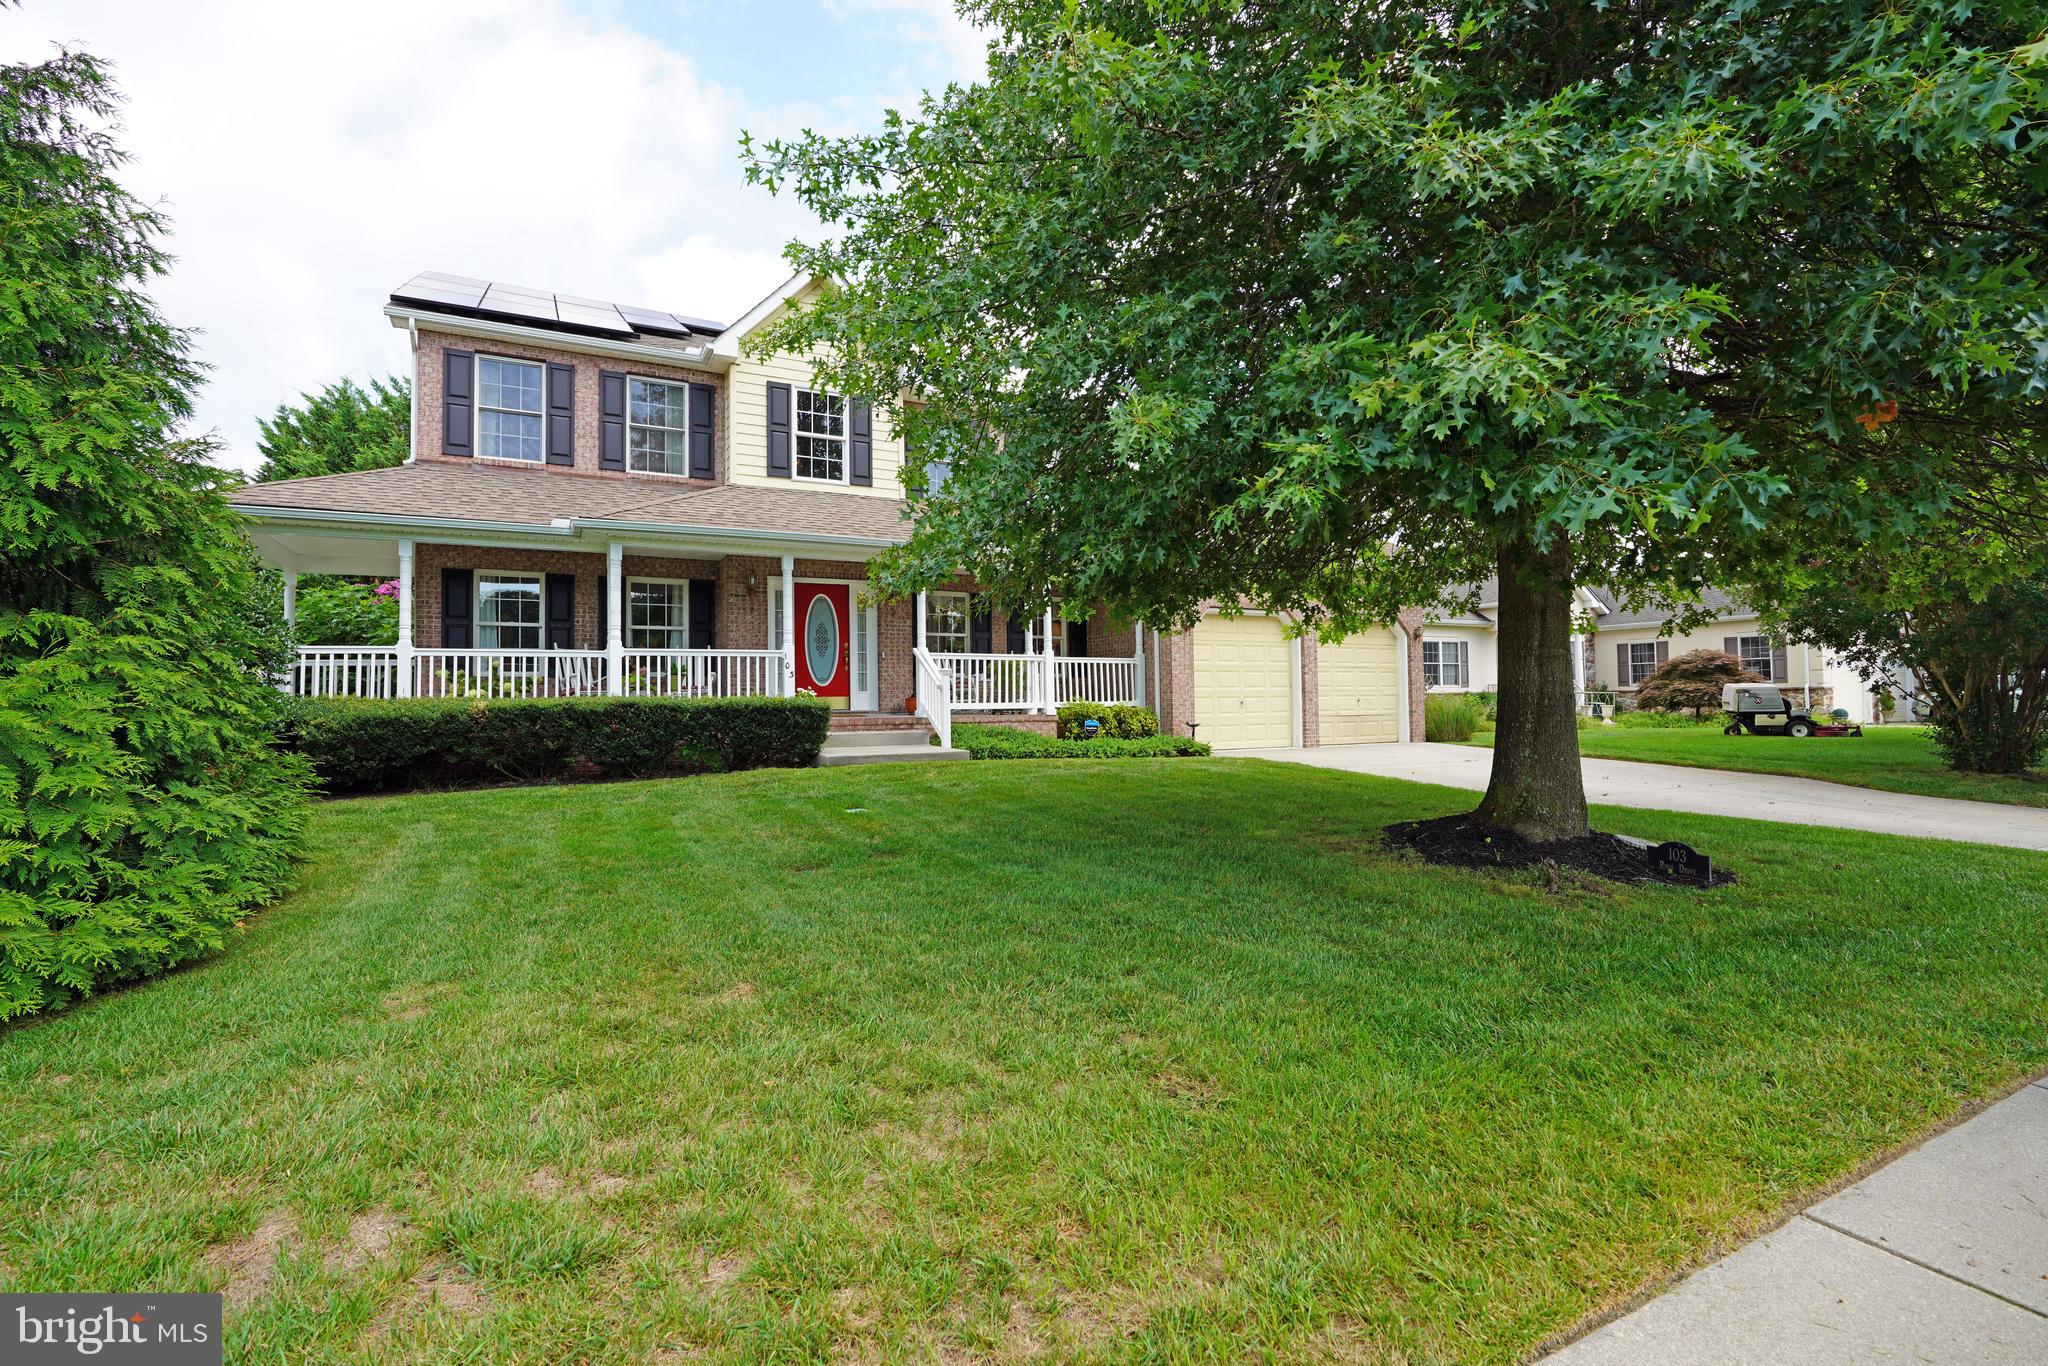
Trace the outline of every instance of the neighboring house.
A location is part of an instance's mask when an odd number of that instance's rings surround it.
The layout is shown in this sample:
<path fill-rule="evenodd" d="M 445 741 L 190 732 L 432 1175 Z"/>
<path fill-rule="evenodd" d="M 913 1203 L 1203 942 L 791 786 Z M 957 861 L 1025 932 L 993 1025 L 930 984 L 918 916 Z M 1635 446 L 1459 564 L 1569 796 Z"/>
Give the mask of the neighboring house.
<path fill-rule="evenodd" d="M 1499 689 L 1498 640 L 1499 596 L 1497 579 L 1489 579 L 1478 585 L 1474 607 L 1448 607 L 1424 620 L 1422 631 L 1422 678 L 1427 692 L 1494 692 Z M 1581 622 L 1595 621 L 1608 609 L 1603 600 L 1589 589 L 1574 589 L 1574 613 Z M 1581 691 L 1587 686 L 1588 678 L 1581 671 L 1577 680 Z M 1446 596 L 1464 598 L 1461 591 Z"/>
<path fill-rule="evenodd" d="M 1707 589 L 1701 602 L 1714 613 L 1712 621 L 1676 635 L 1669 632 L 1672 613 L 1660 608 L 1626 609 L 1604 588 L 1592 591 L 1602 606 L 1595 632 L 1587 641 L 1584 665 L 1590 679 L 1613 688 L 1625 704 L 1643 680 L 1673 655 L 1698 650 L 1722 651 L 1738 658 L 1745 667 L 1817 709 L 1844 708 L 1857 723 L 1876 722 L 1871 690 L 1854 671 L 1822 649 L 1787 643 L 1766 632 L 1756 612 L 1724 592 Z"/>
<path fill-rule="evenodd" d="M 1274 617 L 1209 615 L 1191 631 L 1173 636 L 1114 619 L 1098 606 L 1068 623 L 1052 612 L 1029 620 L 993 611 L 966 578 L 903 601 L 869 597 L 867 561 L 909 535 L 900 439 L 865 400 L 819 390 L 806 357 L 751 354 L 742 343 L 817 286 L 796 276 L 732 324 L 429 272 L 395 289 L 383 312 L 411 341 L 414 381 L 412 458 L 397 467 L 246 486 L 230 494 L 260 553 L 285 573 L 288 614 L 299 573 L 371 574 L 400 581 L 399 644 L 302 648 L 289 686 L 300 694 L 403 697 L 778 695 L 807 688 L 844 713 L 834 728 L 931 724 L 944 737 L 953 721 L 991 719 L 1044 729 L 1058 703 L 1074 699 L 1154 705 L 1164 728 L 1229 747 L 1391 741 L 1420 735 L 1422 645 L 1414 619 L 1331 646 L 1289 637 Z"/>

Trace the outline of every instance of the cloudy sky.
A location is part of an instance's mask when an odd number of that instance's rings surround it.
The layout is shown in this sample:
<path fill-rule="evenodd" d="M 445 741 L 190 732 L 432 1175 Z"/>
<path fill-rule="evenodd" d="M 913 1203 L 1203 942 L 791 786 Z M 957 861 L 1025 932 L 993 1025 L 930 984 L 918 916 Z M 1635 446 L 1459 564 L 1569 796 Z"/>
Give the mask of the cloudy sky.
<path fill-rule="evenodd" d="M 173 322 L 199 329 L 198 352 L 212 368 L 195 423 L 223 440 L 222 462 L 253 470 L 257 416 L 334 379 L 402 372 L 408 357 L 402 336 L 378 312 L 391 288 L 422 269 L 436 269 L 727 320 L 784 279 L 783 243 L 817 228 L 798 205 L 744 185 L 737 136 L 870 127 L 887 106 L 908 107 L 922 89 L 982 74 L 982 44 L 944 0 L 359 0 L 338 7 L 295 0 L 25 0 L 20 9 L 0 9 L 0 61 L 35 60 L 59 42 L 109 57 L 124 95 L 129 189 L 170 209 L 177 266 L 155 292 Z"/>

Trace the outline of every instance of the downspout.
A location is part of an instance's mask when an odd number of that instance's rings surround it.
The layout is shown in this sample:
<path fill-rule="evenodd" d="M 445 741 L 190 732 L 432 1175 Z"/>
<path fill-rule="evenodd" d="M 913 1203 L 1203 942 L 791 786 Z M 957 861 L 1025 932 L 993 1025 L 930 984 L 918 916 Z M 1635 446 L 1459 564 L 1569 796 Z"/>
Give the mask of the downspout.
<path fill-rule="evenodd" d="M 1397 742 L 1407 743 L 1412 741 L 1411 690 L 1412 654 L 1415 647 L 1413 634 L 1397 615 L 1394 624 L 1401 637 L 1401 650 L 1397 671 L 1398 685 Z"/>
<path fill-rule="evenodd" d="M 414 372 L 410 383 L 409 426 L 408 452 L 404 464 L 415 463 L 417 453 L 420 379 L 418 360 L 419 345 L 417 319 L 408 317 L 408 327 Z"/>

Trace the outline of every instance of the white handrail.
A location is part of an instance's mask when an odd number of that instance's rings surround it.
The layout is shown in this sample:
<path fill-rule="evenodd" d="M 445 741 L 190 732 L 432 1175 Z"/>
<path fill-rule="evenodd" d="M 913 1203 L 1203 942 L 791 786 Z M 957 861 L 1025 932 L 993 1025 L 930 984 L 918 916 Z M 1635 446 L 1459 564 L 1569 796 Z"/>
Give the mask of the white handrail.
<path fill-rule="evenodd" d="M 783 651 L 777 650 L 711 649 L 673 650 L 628 649 L 623 653 L 623 695 L 638 697 L 730 697 L 779 695 L 782 690 Z"/>
<path fill-rule="evenodd" d="M 942 679 L 949 681 L 947 700 L 953 710 L 1027 710 L 1036 705 L 1034 675 L 1038 670 L 1038 660 L 1032 655 L 980 653 L 948 653 L 930 656 Z"/>
<path fill-rule="evenodd" d="M 420 649 L 416 652 L 415 697 L 510 698 L 547 698 L 603 695 L 606 691 L 604 678 L 605 652 L 589 650 Z"/>
<path fill-rule="evenodd" d="M 931 722 L 941 747 L 951 749 L 952 697 L 953 684 L 950 669 L 943 666 L 922 646 L 915 646 L 913 652 L 917 711 Z"/>
<path fill-rule="evenodd" d="M 284 690 L 298 696 L 366 698 L 389 698 L 397 695 L 399 650 L 396 646 L 299 646 Z"/>
<path fill-rule="evenodd" d="M 1135 657 L 1084 657 L 1055 657 L 1055 704 L 1078 700 L 1109 704 L 1133 703 L 1137 701 L 1137 662 Z"/>

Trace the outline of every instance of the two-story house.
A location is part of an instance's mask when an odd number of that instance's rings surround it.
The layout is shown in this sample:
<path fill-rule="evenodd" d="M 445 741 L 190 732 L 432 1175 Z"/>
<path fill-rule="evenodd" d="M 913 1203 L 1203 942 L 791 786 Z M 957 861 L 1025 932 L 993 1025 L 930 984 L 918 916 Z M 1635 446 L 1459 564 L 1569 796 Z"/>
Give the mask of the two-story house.
<path fill-rule="evenodd" d="M 288 612 L 299 573 L 381 575 L 399 580 L 400 630 L 396 646 L 302 647 L 290 686 L 303 694 L 383 697 L 817 694 L 843 713 L 834 727 L 932 726 L 945 738 L 955 717 L 1045 728 L 1056 705 L 1070 699 L 1151 704 L 1167 729 L 1236 747 L 1404 739 L 1411 731 L 1408 656 L 1420 642 L 1399 626 L 1319 650 L 1258 615 L 1208 618 L 1192 632 L 1165 635 L 1096 611 L 1020 618 L 989 609 L 966 578 L 901 601 L 869 594 L 867 561 L 908 536 L 900 440 L 874 405 L 817 387 L 805 357 L 752 354 L 743 343 L 816 285 L 796 276 L 732 324 L 432 272 L 395 289 L 383 313 L 410 341 L 414 372 L 411 459 L 397 467 L 246 486 L 230 494 L 260 552 L 286 574 Z"/>

